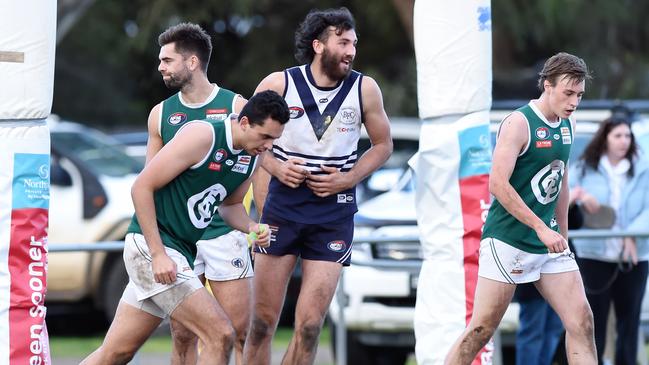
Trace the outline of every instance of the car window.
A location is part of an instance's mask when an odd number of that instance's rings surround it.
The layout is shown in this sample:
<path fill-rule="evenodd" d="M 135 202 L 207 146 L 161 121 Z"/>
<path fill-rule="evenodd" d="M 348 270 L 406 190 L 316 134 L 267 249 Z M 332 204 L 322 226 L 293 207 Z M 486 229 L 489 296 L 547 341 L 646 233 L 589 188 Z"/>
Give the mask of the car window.
<path fill-rule="evenodd" d="M 142 164 L 124 153 L 120 148 L 113 144 L 108 143 L 102 140 L 99 135 L 85 131 L 56 131 L 51 133 L 51 144 L 63 155 L 71 155 L 80 160 L 92 171 L 97 174 L 117 177 L 129 174 L 137 174 L 142 168 Z"/>

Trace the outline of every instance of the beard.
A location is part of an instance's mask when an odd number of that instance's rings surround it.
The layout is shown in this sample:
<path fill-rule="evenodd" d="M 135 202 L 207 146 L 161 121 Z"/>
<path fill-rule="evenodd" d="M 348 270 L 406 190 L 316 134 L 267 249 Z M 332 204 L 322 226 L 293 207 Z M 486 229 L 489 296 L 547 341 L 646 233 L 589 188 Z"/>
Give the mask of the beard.
<path fill-rule="evenodd" d="M 192 78 L 191 73 L 186 70 L 176 74 L 171 74 L 168 79 L 163 79 L 164 82 L 167 88 L 175 91 L 177 90 L 181 90 L 186 84 L 190 83 Z"/>
<path fill-rule="evenodd" d="M 336 55 L 332 55 L 325 47 L 322 57 L 321 61 L 323 72 L 330 78 L 334 80 L 340 80 L 346 78 L 350 73 L 352 69 L 353 63 L 353 59 L 350 61 L 349 66 L 346 70 L 341 67 L 342 57 L 336 57 Z"/>

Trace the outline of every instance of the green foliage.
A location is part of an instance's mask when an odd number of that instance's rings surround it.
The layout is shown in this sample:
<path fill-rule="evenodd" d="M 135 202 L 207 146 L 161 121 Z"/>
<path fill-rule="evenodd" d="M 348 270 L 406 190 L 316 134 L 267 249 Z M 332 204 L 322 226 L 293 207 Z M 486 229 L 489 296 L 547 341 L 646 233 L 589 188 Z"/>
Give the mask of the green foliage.
<path fill-rule="evenodd" d="M 169 26 L 184 21 L 199 23 L 212 36 L 214 48 L 208 72 L 209 79 L 247 97 L 251 96 L 258 83 L 268 74 L 295 65 L 293 54 L 294 31 L 310 9 L 346 6 L 355 14 L 360 38 L 355 68 L 375 78 L 382 88 L 388 113 L 400 115 L 416 115 L 414 52 L 389 0 L 375 0 L 370 8 L 364 1 L 336 1 L 240 0 L 195 2 L 188 0 L 144 0 L 118 1 L 98 0 L 58 46 L 53 111 L 65 118 L 102 125 L 106 128 L 128 125 L 141 129 L 145 128 L 148 112 L 157 103 L 173 93 L 165 87 L 157 70 L 159 49 L 156 37 Z"/>
<path fill-rule="evenodd" d="M 565 51 L 576 54 L 585 60 L 594 74 L 594 80 L 587 88 L 587 98 L 649 98 L 649 55 L 645 46 L 649 40 L 649 28 L 645 18 L 649 11 L 649 2 L 636 0 L 611 1 L 607 0 L 551 0 L 537 1 L 515 0 L 492 1 L 494 49 L 494 97 L 534 97 L 538 93 L 532 88 L 522 88 L 510 85 L 523 84 L 535 85 L 536 74 L 540 69 L 544 60 L 556 52 Z"/>
<path fill-rule="evenodd" d="M 112 127 L 128 125 L 134 128 L 145 128 L 147 115 L 152 106 L 172 94 L 165 87 L 157 70 L 157 36 L 169 26 L 185 20 L 199 23 L 213 36 L 214 50 L 208 73 L 211 80 L 249 97 L 262 78 L 272 72 L 295 65 L 293 54 L 294 30 L 310 9 L 346 6 L 355 14 L 359 39 L 355 68 L 377 80 L 382 90 L 388 115 L 417 116 L 415 52 L 394 8 L 395 0 L 302 0 L 227 0 L 199 2 L 188 0 L 97 0 L 59 45 L 56 63 L 54 111 L 66 118 Z M 545 59 L 558 51 L 572 52 L 585 59 L 594 74 L 594 81 L 587 86 L 586 98 L 649 98 L 649 23 L 645 20 L 649 11 L 649 2 L 638 0 L 498 0 L 492 1 L 493 37 L 494 99 L 537 97 L 536 77 Z"/>

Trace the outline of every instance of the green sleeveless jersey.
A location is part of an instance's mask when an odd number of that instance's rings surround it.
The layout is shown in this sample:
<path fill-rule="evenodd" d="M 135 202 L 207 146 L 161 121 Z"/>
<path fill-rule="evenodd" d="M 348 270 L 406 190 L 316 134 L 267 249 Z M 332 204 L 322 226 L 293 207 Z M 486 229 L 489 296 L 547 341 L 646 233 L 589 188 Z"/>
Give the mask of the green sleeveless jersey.
<path fill-rule="evenodd" d="M 199 120 L 222 121 L 226 120 L 230 113 L 234 113 L 234 104 L 237 94 L 229 90 L 215 86 L 212 93 L 203 104 L 197 105 L 188 105 L 183 101 L 180 93 L 177 93 L 162 102 L 162 107 L 159 127 L 159 131 L 163 144 L 167 144 L 175 135 L 178 130 L 188 121 L 195 120 Z M 218 237 L 228 233 L 233 230 L 220 217 L 218 213 L 213 218 L 212 222 L 204 233 L 202 239 L 210 239 Z"/>
<path fill-rule="evenodd" d="M 224 199 L 235 191 L 253 172 L 257 158 L 242 150 L 234 150 L 232 143 L 231 126 L 229 120 L 225 122 L 218 122 L 196 121 L 200 123 L 208 123 L 212 126 L 214 134 L 214 143 L 209 153 L 203 161 L 183 172 L 165 186 L 154 193 L 155 208 L 158 227 L 163 244 L 184 254 L 192 268 L 196 253 L 196 244 L 210 224 L 217 211 L 217 207 Z M 134 214 L 127 232 L 143 233 Z"/>
<path fill-rule="evenodd" d="M 526 205 L 549 227 L 556 231 L 560 231 L 556 220 L 555 209 L 561 188 L 562 180 L 568 160 L 573 139 L 572 127 L 569 119 L 561 119 L 552 123 L 547 122 L 538 109 L 531 103 L 516 110 L 523 114 L 527 121 L 529 133 L 528 146 L 518 158 L 509 181 Z M 498 200 L 494 199 L 487 216 L 482 237 L 498 239 L 521 250 L 532 253 L 548 253 L 547 247 L 538 239 L 535 231 L 515 218 L 500 204 Z"/>

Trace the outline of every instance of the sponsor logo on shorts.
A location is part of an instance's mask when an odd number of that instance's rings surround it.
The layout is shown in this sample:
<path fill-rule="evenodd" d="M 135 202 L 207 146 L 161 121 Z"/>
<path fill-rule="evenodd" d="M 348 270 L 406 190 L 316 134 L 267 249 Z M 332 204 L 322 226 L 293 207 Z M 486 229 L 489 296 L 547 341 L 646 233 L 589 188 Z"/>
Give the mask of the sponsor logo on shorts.
<path fill-rule="evenodd" d="M 168 123 L 172 125 L 177 125 L 182 123 L 186 121 L 188 116 L 184 113 L 180 112 L 176 112 L 176 113 L 171 114 L 168 119 Z"/>
<path fill-rule="evenodd" d="M 291 106 L 293 107 L 289 107 L 290 117 L 290 119 L 295 119 L 299 118 L 304 115 L 304 109 L 301 108 L 296 106 Z"/>
<path fill-rule="evenodd" d="M 182 268 L 181 272 L 190 272 L 194 271 L 188 266 L 186 266 Z"/>
<path fill-rule="evenodd" d="M 509 272 L 512 274 L 523 274 L 524 270 L 523 271 L 523 267 L 520 261 L 520 255 L 516 255 L 518 256 L 514 257 L 514 261 L 512 270 Z"/>
<path fill-rule="evenodd" d="M 353 203 L 354 201 L 354 194 L 337 194 L 337 203 Z"/>
<path fill-rule="evenodd" d="M 536 148 L 551 148 L 552 146 L 552 141 L 550 140 L 539 140 L 541 141 L 536 141 Z"/>
<path fill-rule="evenodd" d="M 219 149 L 215 152 L 213 157 L 216 162 L 221 162 L 227 158 L 228 156 L 227 152 L 223 148 Z"/>
<path fill-rule="evenodd" d="M 234 258 L 231 262 L 232 266 L 233 266 L 240 269 L 244 267 L 244 263 L 243 259 L 239 258 Z"/>
<path fill-rule="evenodd" d="M 337 252 L 341 252 L 345 250 L 347 246 L 344 240 L 337 240 L 336 241 L 332 241 L 327 244 L 327 248 L 332 251 Z"/>
<path fill-rule="evenodd" d="M 549 132 L 548 128 L 544 127 L 538 127 L 535 131 L 535 133 L 536 137 L 542 140 L 547 139 L 549 136 Z"/>

